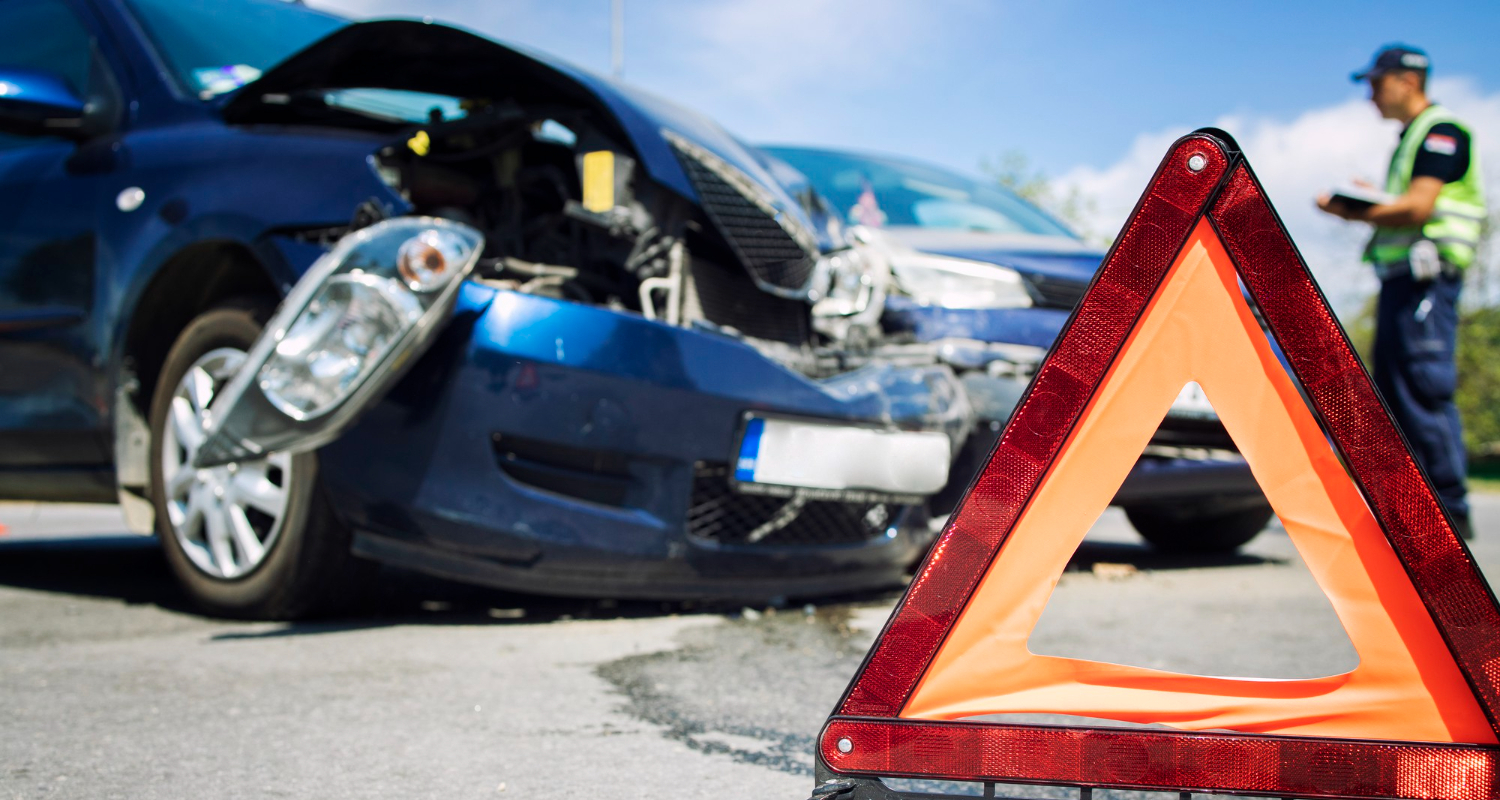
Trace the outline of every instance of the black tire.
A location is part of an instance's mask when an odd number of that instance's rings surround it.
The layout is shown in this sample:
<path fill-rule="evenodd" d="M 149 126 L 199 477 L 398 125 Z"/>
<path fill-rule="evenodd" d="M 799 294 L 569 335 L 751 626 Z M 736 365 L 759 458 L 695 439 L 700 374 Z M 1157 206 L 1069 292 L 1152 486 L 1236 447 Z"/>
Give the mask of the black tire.
<path fill-rule="evenodd" d="M 157 532 L 170 567 L 193 601 L 208 614 L 241 618 L 294 619 L 340 610 L 350 605 L 370 566 L 350 554 L 350 535 L 337 522 L 318 486 L 316 453 L 292 455 L 285 486 L 286 503 L 275 538 L 258 564 L 244 573 L 228 579 L 208 573 L 187 554 L 168 517 L 163 446 L 174 393 L 190 368 L 202 357 L 223 347 L 248 352 L 272 310 L 264 303 L 235 300 L 196 317 L 178 337 L 165 359 L 154 393 L 149 418 L 152 436 L 151 459 L 151 497 L 155 510 Z"/>
<path fill-rule="evenodd" d="M 1267 505 L 1259 503 L 1250 507 L 1225 510 L 1221 508 L 1167 505 L 1126 507 L 1125 512 L 1132 525 L 1146 541 L 1159 550 L 1180 553 L 1230 553 L 1249 542 L 1269 523 L 1275 512 Z"/>

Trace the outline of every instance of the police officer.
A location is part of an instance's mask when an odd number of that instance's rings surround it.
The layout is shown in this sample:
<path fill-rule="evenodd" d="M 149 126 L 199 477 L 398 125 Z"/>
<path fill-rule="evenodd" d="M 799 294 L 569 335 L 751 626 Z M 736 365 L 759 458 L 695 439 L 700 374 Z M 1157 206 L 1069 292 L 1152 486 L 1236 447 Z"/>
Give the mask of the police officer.
<path fill-rule="evenodd" d="M 1456 383 L 1455 344 L 1463 270 L 1473 263 L 1486 213 L 1478 154 L 1467 126 L 1425 95 L 1430 59 L 1421 49 L 1394 44 L 1379 51 L 1370 66 L 1352 76 L 1356 82 L 1369 80 L 1372 100 L 1384 118 L 1399 120 L 1406 126 L 1390 162 L 1385 192 L 1393 199 L 1364 207 L 1326 195 L 1318 199 L 1319 208 L 1342 218 L 1372 223 L 1376 229 L 1365 254 L 1380 278 L 1373 379 L 1462 536 L 1471 538 L 1465 483 L 1466 461 L 1458 412 L 1453 397 Z"/>

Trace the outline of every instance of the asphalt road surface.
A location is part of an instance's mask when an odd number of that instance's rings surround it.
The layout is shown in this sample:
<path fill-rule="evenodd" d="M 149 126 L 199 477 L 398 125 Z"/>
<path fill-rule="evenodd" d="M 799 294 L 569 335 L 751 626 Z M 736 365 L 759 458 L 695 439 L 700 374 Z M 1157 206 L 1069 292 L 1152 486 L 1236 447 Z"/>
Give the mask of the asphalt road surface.
<path fill-rule="evenodd" d="M 0 757 L 0 798 L 640 798 L 695 797 L 801 800 L 810 792 L 812 738 L 891 608 L 895 595 L 829 599 L 775 610 L 548 599 L 486 591 L 393 572 L 383 575 L 380 599 L 360 617 L 316 624 L 243 623 L 204 618 L 185 607 L 152 540 L 126 535 L 112 507 L 0 505 Z M 1339 672 L 1356 663 L 1346 635 L 1283 532 L 1270 528 L 1234 558 L 1165 558 L 1140 545 L 1118 511 L 1103 516 L 1062 579 L 1030 644 L 1034 651 L 1202 673 L 1291 678 Z M 1500 573 L 1500 495 L 1478 495 L 1474 552 L 1492 580 Z"/>

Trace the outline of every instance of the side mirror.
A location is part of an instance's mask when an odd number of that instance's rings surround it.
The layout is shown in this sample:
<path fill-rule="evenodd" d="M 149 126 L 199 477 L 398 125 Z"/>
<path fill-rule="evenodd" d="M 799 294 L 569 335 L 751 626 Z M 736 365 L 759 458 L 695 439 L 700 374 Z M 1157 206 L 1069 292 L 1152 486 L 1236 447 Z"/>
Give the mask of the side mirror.
<path fill-rule="evenodd" d="M 23 68 L 0 66 L 0 132 L 25 136 L 58 136 L 70 139 L 80 139 L 86 135 L 84 122 L 89 110 L 86 102 L 80 98 L 61 76 L 48 72 Z"/>

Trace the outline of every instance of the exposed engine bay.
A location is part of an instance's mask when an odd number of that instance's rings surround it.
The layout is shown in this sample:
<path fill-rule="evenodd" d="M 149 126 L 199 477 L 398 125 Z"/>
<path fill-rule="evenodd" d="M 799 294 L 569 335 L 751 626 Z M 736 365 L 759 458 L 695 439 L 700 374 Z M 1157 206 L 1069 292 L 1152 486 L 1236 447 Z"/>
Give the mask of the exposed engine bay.
<path fill-rule="evenodd" d="M 475 278 L 498 287 L 637 313 L 675 325 L 712 329 L 742 338 L 792 369 L 818 378 L 862 365 L 880 340 L 879 317 L 888 273 L 875 250 L 847 240 L 835 224 L 822 233 L 833 249 L 827 254 L 810 227 L 777 209 L 756 182 L 707 150 L 681 137 L 666 134 L 701 198 L 699 206 L 645 177 L 623 136 L 589 110 L 504 103 L 466 103 L 466 116 L 409 129 L 372 158 L 380 177 L 411 203 L 416 213 L 458 220 L 484 232 L 488 243 Z M 823 216 L 811 191 L 797 199 L 809 217 Z M 362 205 L 354 226 L 379 220 L 379 210 Z"/>
<path fill-rule="evenodd" d="M 358 204 L 350 225 L 297 234 L 327 248 L 328 277 L 363 268 L 348 260 L 382 244 L 400 220 L 438 219 L 474 232 L 482 243 L 464 279 L 491 288 L 584 305 L 743 343 L 764 358 L 813 381 L 822 396 L 887 429 L 944 431 L 956 453 L 974 423 L 974 409 L 938 345 L 881 329 L 886 293 L 895 282 L 881 250 L 839 223 L 801 173 L 762 151 L 744 145 L 710 120 L 620 85 L 607 85 L 459 30 L 399 21 L 364 23 L 286 61 L 227 102 L 223 115 L 231 124 L 333 127 L 375 135 L 367 165 L 401 202 L 382 192 Z M 312 440 L 306 423 L 284 424 L 302 442 Z M 237 440 L 246 447 L 265 445 L 247 428 Z M 407 276 L 398 252 L 396 263 L 375 266 Z M 322 438 L 340 426 L 315 426 Z M 425 329 L 411 335 L 431 341 Z"/>

